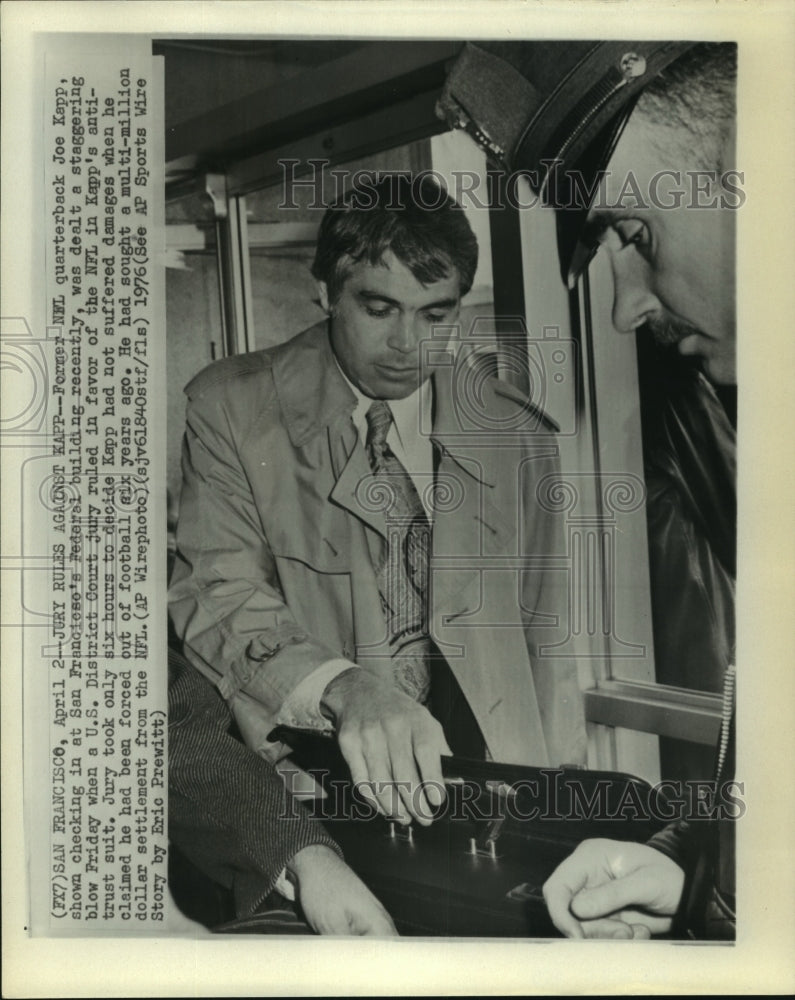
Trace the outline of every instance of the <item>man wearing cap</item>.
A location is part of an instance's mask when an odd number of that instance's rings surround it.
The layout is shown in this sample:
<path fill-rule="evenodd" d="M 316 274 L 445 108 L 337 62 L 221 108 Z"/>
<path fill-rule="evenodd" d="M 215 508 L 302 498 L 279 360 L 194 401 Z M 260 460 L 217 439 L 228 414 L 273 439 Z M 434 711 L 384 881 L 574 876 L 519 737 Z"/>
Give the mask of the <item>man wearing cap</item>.
<path fill-rule="evenodd" d="M 736 380 L 734 235 L 735 209 L 743 203 L 734 162 L 736 45 L 646 42 L 541 42 L 469 45 L 451 71 L 439 109 L 452 124 L 465 128 L 504 168 L 525 173 L 542 202 L 557 209 L 558 239 L 563 279 L 570 285 L 600 247 L 609 255 L 614 283 L 613 322 L 618 331 L 648 333 L 656 345 L 698 365 L 685 405 L 694 430 L 678 437 L 669 429 L 682 414 L 673 403 L 659 419 L 668 436 L 662 462 L 675 490 L 677 527 L 661 550 L 669 568 L 676 566 L 683 591 L 694 597 L 664 624 L 684 635 L 710 634 L 715 673 L 724 671 L 731 691 L 733 671 L 734 481 L 734 429 L 718 398 L 729 399 Z M 702 937 L 734 937 L 733 823 L 689 823 L 680 821 L 645 845 L 602 840 L 585 841 L 553 874 L 543 889 L 553 922 L 568 937 L 642 937 L 672 931 Z M 731 776 L 733 740 L 728 718 L 723 727 L 717 777 Z M 702 466 L 698 490 L 688 475 L 684 444 L 691 449 L 690 469 Z M 681 552 L 691 538 L 700 547 L 697 554 Z M 695 686 L 710 687 L 709 667 Z"/>

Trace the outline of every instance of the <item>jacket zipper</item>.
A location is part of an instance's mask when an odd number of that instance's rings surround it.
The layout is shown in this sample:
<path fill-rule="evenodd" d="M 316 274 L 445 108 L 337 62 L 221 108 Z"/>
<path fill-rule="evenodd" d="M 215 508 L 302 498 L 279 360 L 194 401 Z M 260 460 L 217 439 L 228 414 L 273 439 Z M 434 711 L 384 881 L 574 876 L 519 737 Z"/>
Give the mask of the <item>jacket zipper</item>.
<path fill-rule="evenodd" d="M 736 678 L 736 668 L 735 664 L 729 664 L 726 669 L 723 690 L 721 727 L 717 760 L 715 770 L 715 779 L 716 783 L 721 779 L 729 742 L 731 720 L 734 709 Z"/>

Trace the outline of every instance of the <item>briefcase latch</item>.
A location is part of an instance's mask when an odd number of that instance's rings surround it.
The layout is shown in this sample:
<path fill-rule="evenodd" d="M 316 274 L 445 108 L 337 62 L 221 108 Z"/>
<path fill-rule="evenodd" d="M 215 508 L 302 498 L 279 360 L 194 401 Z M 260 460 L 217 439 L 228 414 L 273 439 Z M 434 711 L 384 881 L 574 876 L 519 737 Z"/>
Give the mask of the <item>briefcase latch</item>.
<path fill-rule="evenodd" d="M 413 845 L 414 843 L 413 829 L 410 824 L 406 825 L 399 824 L 394 821 L 389 821 L 387 835 L 388 839 L 395 840 L 401 840 Z"/>
<path fill-rule="evenodd" d="M 486 821 L 482 832 L 476 837 L 470 838 L 469 845 L 469 854 L 473 856 L 486 857 L 496 860 L 502 856 L 497 849 L 497 844 L 499 837 L 515 795 L 514 789 L 503 781 L 493 780 L 487 780 L 485 784 L 492 797 L 491 802 L 490 818 Z"/>

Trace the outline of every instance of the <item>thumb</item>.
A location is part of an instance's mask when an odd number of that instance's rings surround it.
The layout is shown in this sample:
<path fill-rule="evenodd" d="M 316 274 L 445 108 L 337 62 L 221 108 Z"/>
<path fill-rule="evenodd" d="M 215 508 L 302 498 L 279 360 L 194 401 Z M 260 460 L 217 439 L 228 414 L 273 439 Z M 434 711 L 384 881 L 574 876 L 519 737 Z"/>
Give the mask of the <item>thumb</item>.
<path fill-rule="evenodd" d="M 642 874 L 633 873 L 624 877 L 612 880 L 598 887 L 582 890 L 572 899 L 571 906 L 572 912 L 581 920 L 598 918 L 632 906 L 642 906 L 650 902 L 650 895 L 648 881 Z"/>

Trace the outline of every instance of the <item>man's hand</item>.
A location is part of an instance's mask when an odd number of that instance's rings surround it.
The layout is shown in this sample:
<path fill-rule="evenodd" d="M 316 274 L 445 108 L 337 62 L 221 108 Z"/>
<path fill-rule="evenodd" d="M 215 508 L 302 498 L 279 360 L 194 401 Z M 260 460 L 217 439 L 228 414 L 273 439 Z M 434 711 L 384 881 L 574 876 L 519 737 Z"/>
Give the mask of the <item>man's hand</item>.
<path fill-rule="evenodd" d="M 555 871 L 543 886 L 543 893 L 553 923 L 565 936 L 573 938 L 645 938 L 670 931 L 672 917 L 678 907 L 684 884 L 684 872 L 674 861 L 655 849 L 644 844 L 603 839 L 585 840 Z"/>
<path fill-rule="evenodd" d="M 380 813 L 407 824 L 412 818 L 424 825 L 430 825 L 432 808 L 441 805 L 445 797 L 440 757 L 451 752 L 440 725 L 425 708 L 391 685 L 361 668 L 352 668 L 336 677 L 327 687 L 320 704 L 334 722 L 341 751 L 350 769 L 353 782 L 365 796 L 370 797 Z"/>
<path fill-rule="evenodd" d="M 286 866 L 296 885 L 297 896 L 309 924 L 318 934 L 395 936 L 397 932 L 389 915 L 380 903 L 353 872 L 329 847 L 314 844 L 299 851 Z"/>

